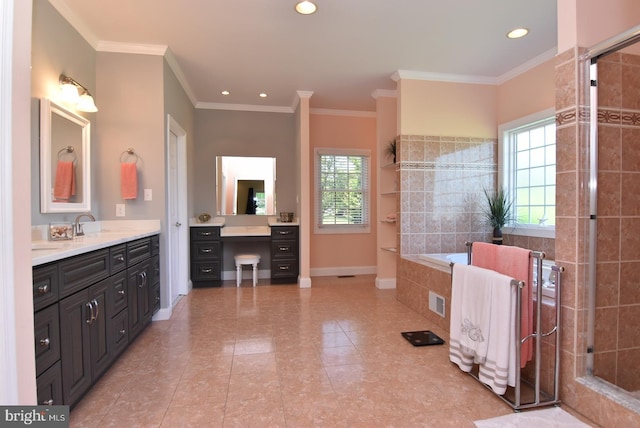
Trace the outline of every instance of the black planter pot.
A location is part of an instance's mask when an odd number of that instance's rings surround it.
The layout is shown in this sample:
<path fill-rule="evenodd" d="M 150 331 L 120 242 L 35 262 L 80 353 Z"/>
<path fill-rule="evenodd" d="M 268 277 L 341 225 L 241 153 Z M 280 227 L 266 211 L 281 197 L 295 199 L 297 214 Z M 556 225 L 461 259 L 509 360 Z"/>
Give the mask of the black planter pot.
<path fill-rule="evenodd" d="M 501 245 L 503 240 L 501 228 L 494 228 L 493 231 L 492 243 L 494 244 Z"/>

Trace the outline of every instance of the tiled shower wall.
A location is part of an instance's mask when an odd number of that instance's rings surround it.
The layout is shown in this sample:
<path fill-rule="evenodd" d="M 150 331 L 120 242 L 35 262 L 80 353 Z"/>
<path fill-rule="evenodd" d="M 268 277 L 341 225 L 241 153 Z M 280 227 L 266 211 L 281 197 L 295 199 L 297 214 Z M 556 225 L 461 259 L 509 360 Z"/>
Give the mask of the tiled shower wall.
<path fill-rule="evenodd" d="M 412 255 L 428 253 L 459 252 L 466 252 L 465 241 L 487 241 L 490 235 L 488 227 L 484 225 L 482 216 L 483 188 L 491 190 L 495 188 L 497 165 L 497 142 L 493 139 L 405 135 L 399 137 L 399 180 L 400 184 L 399 203 L 399 243 L 400 255 Z"/>
<path fill-rule="evenodd" d="M 634 426 L 638 420 L 638 413 L 612 395 L 610 391 L 601 391 L 600 385 L 592 385 L 587 374 L 588 287 L 587 258 L 589 243 L 589 212 L 587 208 L 589 203 L 588 181 L 589 81 L 585 61 L 581 59 L 584 49 L 577 47 L 556 55 L 556 66 L 557 180 L 556 201 L 563 201 L 557 205 L 555 250 L 556 260 L 565 270 L 562 277 L 562 297 L 560 396 L 562 401 L 603 426 Z M 637 223 L 636 219 L 629 218 L 629 222 L 622 219 L 602 222 L 598 235 L 599 256 L 605 247 L 618 254 L 614 241 L 620 245 L 620 234 L 609 235 L 624 223 Z M 599 324 L 601 330 L 609 333 L 617 328 L 617 321 L 610 320 Z M 619 190 L 612 193 L 601 191 L 602 195 L 623 197 Z M 639 227 L 629 237 L 637 243 Z M 612 280 L 617 276 L 615 266 L 607 277 Z M 606 204 L 603 199 L 599 204 Z M 620 143 L 618 150 L 623 149 Z"/>
<path fill-rule="evenodd" d="M 596 295 L 596 322 L 594 374 L 629 391 L 640 391 L 640 329 L 640 193 L 640 56 L 627 54 L 615 53 L 598 60 L 598 194 L 597 213 L 598 221 Z"/>

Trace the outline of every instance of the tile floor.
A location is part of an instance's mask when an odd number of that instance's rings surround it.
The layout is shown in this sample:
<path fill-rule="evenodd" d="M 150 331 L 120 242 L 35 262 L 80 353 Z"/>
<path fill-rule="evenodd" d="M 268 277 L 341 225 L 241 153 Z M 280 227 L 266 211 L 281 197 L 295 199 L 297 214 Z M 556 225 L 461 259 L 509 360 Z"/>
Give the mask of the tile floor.
<path fill-rule="evenodd" d="M 260 283 L 254 290 L 247 281 L 238 290 L 235 286 L 195 289 L 178 303 L 170 320 L 153 322 L 127 350 L 71 413 L 71 427 L 473 427 L 473 421 L 512 413 L 511 408 L 448 361 L 448 346 L 412 347 L 399 332 L 429 329 L 426 320 L 396 300 L 395 291 L 375 289 L 373 275 L 348 278 L 324 277 L 312 278 L 312 289 L 301 289 L 296 285 L 271 285 Z M 445 332 L 431 329 L 448 341 Z"/>

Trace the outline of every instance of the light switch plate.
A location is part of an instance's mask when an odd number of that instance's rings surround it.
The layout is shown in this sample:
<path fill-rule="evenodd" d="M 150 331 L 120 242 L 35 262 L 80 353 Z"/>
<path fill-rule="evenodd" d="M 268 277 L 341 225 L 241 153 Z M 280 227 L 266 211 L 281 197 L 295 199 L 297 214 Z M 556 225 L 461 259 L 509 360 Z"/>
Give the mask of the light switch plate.
<path fill-rule="evenodd" d="M 152 189 L 144 189 L 144 201 L 152 201 Z"/>
<path fill-rule="evenodd" d="M 125 215 L 125 204 L 116 204 L 116 217 L 124 217 Z"/>

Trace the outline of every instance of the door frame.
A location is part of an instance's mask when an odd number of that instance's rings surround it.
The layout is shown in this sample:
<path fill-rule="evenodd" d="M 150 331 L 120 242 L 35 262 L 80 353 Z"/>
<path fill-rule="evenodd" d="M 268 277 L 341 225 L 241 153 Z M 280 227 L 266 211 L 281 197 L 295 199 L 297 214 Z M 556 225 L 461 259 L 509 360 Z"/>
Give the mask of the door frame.
<path fill-rule="evenodd" d="M 153 319 L 168 319 L 171 315 L 173 307 L 172 296 L 172 288 L 177 287 L 178 294 L 185 295 L 189 293 L 188 268 L 188 227 L 187 204 L 187 152 L 186 145 L 187 133 L 171 115 L 167 113 L 166 148 L 167 153 L 166 160 L 166 183 L 167 193 L 166 216 L 167 222 L 166 231 L 165 266 L 167 271 L 164 277 L 166 281 L 165 292 L 162 301 L 162 308 Z M 177 177 L 172 177 L 170 166 L 171 134 L 176 134 L 176 149 Z M 178 203 L 178 222 L 182 225 L 178 230 L 176 243 L 171 230 L 174 225 L 174 221 L 171 216 L 171 208 L 174 203 Z M 171 181 L 177 179 L 177 186 L 176 193 L 172 191 Z M 171 283 L 174 277 L 179 279 L 178 284 Z M 172 275 L 177 270 L 176 276 Z"/>

